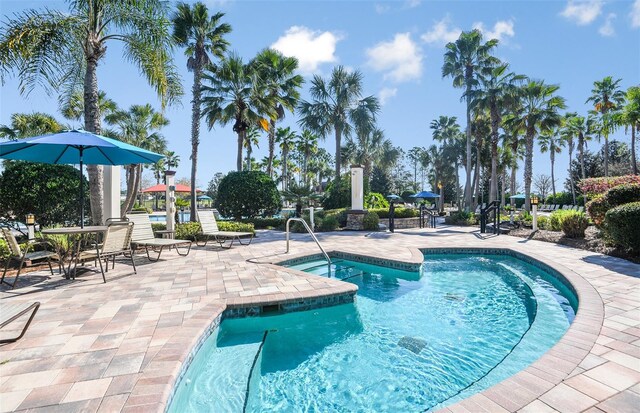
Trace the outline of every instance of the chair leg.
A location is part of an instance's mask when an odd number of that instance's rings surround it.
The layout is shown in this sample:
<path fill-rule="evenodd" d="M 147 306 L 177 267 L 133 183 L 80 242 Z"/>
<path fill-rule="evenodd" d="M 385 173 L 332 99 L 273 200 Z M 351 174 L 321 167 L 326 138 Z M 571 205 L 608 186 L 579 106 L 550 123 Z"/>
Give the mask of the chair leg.
<path fill-rule="evenodd" d="M 116 258 L 114 254 L 112 261 L 112 269 L 115 269 L 115 258 Z"/>
<path fill-rule="evenodd" d="M 52 276 L 54 275 L 50 257 L 47 257 L 47 262 Z"/>
<path fill-rule="evenodd" d="M 102 258 L 100 257 L 99 256 L 98 260 L 100 267 L 101 272 L 104 284 L 105 283 L 106 283 L 105 271 L 104 270 L 102 262 Z M 107 267 L 108 269 L 108 266 Z"/>
<path fill-rule="evenodd" d="M 137 274 L 137 270 L 135 265 L 133 251 L 130 251 L 130 257 L 132 265 L 134 270 L 134 274 Z"/>
<path fill-rule="evenodd" d="M 250 239 L 249 237 L 249 242 L 245 244 L 242 241 L 240 237 L 237 238 L 239 243 L 242 245 L 246 245 L 244 246 L 250 245 L 254 237 L 254 235 L 251 235 Z"/>
<path fill-rule="evenodd" d="M 176 244 L 176 252 L 181 256 L 187 256 L 189 254 L 192 244 L 190 243 L 189 242 L 188 247 L 186 253 L 181 253 L 180 250 Z"/>
<path fill-rule="evenodd" d="M 195 237 L 196 241 L 195 241 L 197 246 L 202 247 L 206 246 L 208 242 L 209 238 L 208 236 L 204 236 L 204 243 L 200 243 L 203 241 L 198 241 L 198 237 Z"/>
<path fill-rule="evenodd" d="M 19 267 L 14 280 L 13 284 L 11 284 L 11 288 L 14 289 L 16 285 L 20 274 L 25 260 L 23 256 L 20 262 Z"/>
<path fill-rule="evenodd" d="M 0 280 L 0 284 L 5 283 L 4 279 L 6 274 L 8 270 L 9 265 L 12 259 L 11 257 L 8 257 L 5 265 L 4 268 L 3 274 L 1 279 Z"/>
<path fill-rule="evenodd" d="M 147 256 L 150 261 L 154 262 L 158 261 L 163 250 L 164 246 L 161 246 L 157 256 L 154 260 L 150 257 L 149 250 L 148 246 L 145 246 L 145 251 L 146 249 Z"/>

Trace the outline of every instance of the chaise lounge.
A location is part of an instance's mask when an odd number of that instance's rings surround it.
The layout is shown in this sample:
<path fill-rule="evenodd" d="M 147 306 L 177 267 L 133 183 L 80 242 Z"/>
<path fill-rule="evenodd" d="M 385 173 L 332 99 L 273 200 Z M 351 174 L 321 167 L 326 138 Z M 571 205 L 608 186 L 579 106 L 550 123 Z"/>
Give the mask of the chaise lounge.
<path fill-rule="evenodd" d="M 206 211 L 198 211 L 197 213 L 198 219 L 201 225 L 202 233 L 198 235 L 203 238 L 201 242 L 196 241 L 198 246 L 205 246 L 210 238 L 212 238 L 223 248 L 230 249 L 232 246 L 234 241 L 237 240 L 242 245 L 249 245 L 252 241 L 254 234 L 251 232 L 243 232 L 221 231 L 219 229 L 214 214 L 212 210 L 208 210 Z M 245 244 L 241 239 L 249 237 L 249 242 Z M 225 242 L 229 241 L 229 245 L 225 247 Z"/>
<path fill-rule="evenodd" d="M 182 256 L 187 256 L 191 250 L 192 241 L 175 239 L 155 238 L 148 214 L 144 213 L 138 214 L 127 214 L 127 219 L 134 224 L 131 242 L 134 249 L 141 248 L 145 249 L 148 259 L 154 262 L 159 260 L 162 252 L 165 247 L 171 248 L 175 247 L 178 254 Z M 157 258 L 152 258 L 149 251 L 150 249 L 157 253 Z M 186 248 L 186 252 L 181 252 L 179 247 Z"/>

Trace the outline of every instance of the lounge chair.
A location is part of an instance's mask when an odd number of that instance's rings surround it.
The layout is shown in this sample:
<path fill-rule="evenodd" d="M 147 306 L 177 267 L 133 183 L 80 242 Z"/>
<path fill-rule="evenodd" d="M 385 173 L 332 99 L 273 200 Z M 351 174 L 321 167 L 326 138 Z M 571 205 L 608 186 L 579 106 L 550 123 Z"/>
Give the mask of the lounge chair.
<path fill-rule="evenodd" d="M 30 248 L 36 245 L 51 245 L 48 241 L 42 240 L 28 243 L 26 248 L 23 251 L 11 230 L 3 227 L 4 228 L 0 228 L 3 236 L 7 243 L 9 251 L 9 256 L 6 262 L 2 276 L 0 280 L 0 284 L 5 283 L 14 288 L 17 283 L 19 276 L 26 261 L 32 262 L 46 259 L 52 276 L 54 275 L 51 263 L 51 259 L 57 260 L 61 273 L 60 262 L 58 254 L 52 251 L 45 250 L 29 252 Z M 10 264 L 12 260 L 19 261 L 19 267 L 12 285 L 4 280 Z"/>
<path fill-rule="evenodd" d="M 1 329 L 31 311 L 31 314 L 20 334 L 16 337 L 0 339 L 0 343 L 9 343 L 14 342 L 22 338 L 30 325 L 40 305 L 40 302 L 26 303 L 16 303 L 2 302 L 0 305 L 0 329 Z"/>
<path fill-rule="evenodd" d="M 583 211 L 584 213 L 584 206 L 578 206 L 577 209 L 577 211 L 582 213 Z"/>
<path fill-rule="evenodd" d="M 98 261 L 103 279 L 106 284 L 105 269 L 102 264 L 103 259 L 105 262 L 106 270 L 108 273 L 109 259 L 112 259 L 112 269 L 115 268 L 115 258 L 119 255 L 129 255 L 135 275 L 137 272 L 133 257 L 133 253 L 131 245 L 132 232 L 134 227 L 134 223 L 121 221 L 111 221 L 106 232 L 102 243 L 96 245 L 95 249 L 82 251 L 76 258 L 76 265 L 88 261 Z"/>
<path fill-rule="evenodd" d="M 202 234 L 198 234 L 203 238 L 200 242 L 196 241 L 198 246 L 205 246 L 210 238 L 213 238 L 221 247 L 228 249 L 232 247 L 234 241 L 237 240 L 242 245 L 249 245 L 252 241 L 254 234 L 251 232 L 242 232 L 220 231 L 217 224 L 213 211 L 207 210 L 209 211 L 198 211 L 197 214 L 202 230 Z M 242 243 L 241 239 L 249 236 L 249 243 Z M 225 242 L 229 241 L 229 246 L 225 247 Z"/>
<path fill-rule="evenodd" d="M 147 254 L 148 259 L 153 262 L 158 261 L 162 252 L 165 247 L 171 248 L 175 247 L 178 254 L 182 256 L 188 255 L 191 249 L 192 241 L 175 239 L 155 238 L 148 214 L 127 214 L 126 218 L 134 224 L 131 242 L 134 249 L 139 248 L 144 248 Z M 158 254 L 156 258 L 151 258 L 149 251 L 151 249 Z M 180 252 L 180 247 L 186 248 L 186 252 Z"/>

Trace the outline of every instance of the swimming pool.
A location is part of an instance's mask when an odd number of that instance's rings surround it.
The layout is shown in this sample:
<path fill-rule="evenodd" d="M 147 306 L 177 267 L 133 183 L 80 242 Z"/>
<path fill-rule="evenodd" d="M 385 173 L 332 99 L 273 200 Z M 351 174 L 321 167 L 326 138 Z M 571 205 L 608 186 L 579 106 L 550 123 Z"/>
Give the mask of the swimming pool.
<path fill-rule="evenodd" d="M 169 411 L 265 412 L 270 411 L 426 411 L 443 406 L 482 390 L 514 374 L 544 354 L 564 333 L 575 316 L 577 301 L 567 287 L 552 275 L 524 261 L 505 255 L 428 254 L 420 272 L 408 272 L 344 260 L 334 260 L 330 275 L 359 286 L 357 303 L 301 312 L 250 318 L 225 320 L 199 351 L 177 388 Z M 329 269 L 325 262 L 317 261 L 291 266 L 312 273 L 326 276 Z"/>

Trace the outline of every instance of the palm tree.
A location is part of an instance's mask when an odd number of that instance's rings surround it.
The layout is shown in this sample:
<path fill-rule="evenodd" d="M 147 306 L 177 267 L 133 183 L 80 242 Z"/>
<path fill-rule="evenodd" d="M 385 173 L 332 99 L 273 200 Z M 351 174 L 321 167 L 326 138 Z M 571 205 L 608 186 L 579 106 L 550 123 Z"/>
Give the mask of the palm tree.
<path fill-rule="evenodd" d="M 475 140 L 475 155 L 476 166 L 473 179 L 474 194 L 473 199 L 473 209 L 479 204 L 480 191 L 480 186 L 482 167 L 482 162 L 483 158 L 482 154 L 482 150 L 485 144 L 485 138 L 490 135 L 491 122 L 489 113 L 487 111 L 476 110 L 474 111 L 470 129 Z"/>
<path fill-rule="evenodd" d="M 11 125 L 0 125 L 0 137 L 13 140 L 27 137 L 59 132 L 64 129 L 63 125 L 58 122 L 53 116 L 43 113 L 36 112 L 28 114 L 20 113 L 15 113 L 11 115 Z"/>
<path fill-rule="evenodd" d="M 253 59 L 252 64 L 257 72 L 260 79 L 263 84 L 265 92 L 274 110 L 275 116 L 270 118 L 270 123 L 268 139 L 268 155 L 267 174 L 272 177 L 274 172 L 273 163 L 275 148 L 275 142 L 276 122 L 285 117 L 285 110 L 293 112 L 298 103 L 300 94 L 299 90 L 305 79 L 300 75 L 295 73 L 298 67 L 298 60 L 294 57 L 288 57 L 273 49 L 264 49 Z"/>
<path fill-rule="evenodd" d="M 555 162 L 555 155 L 561 153 L 562 149 L 565 145 L 566 141 L 560 137 L 557 130 L 551 128 L 551 130 L 541 133 L 538 140 L 541 153 L 549 152 L 551 165 L 551 181 L 553 197 L 556 197 L 554 168 Z"/>
<path fill-rule="evenodd" d="M 244 147 L 245 147 L 247 151 L 246 164 L 246 170 L 252 170 L 252 166 L 251 159 L 252 150 L 254 146 L 259 148 L 258 143 L 259 145 L 260 130 L 256 127 L 252 127 L 246 132 L 245 137 Z"/>
<path fill-rule="evenodd" d="M 466 172 L 465 195 L 465 208 L 470 209 L 472 204 L 471 173 L 472 166 L 471 133 L 471 91 L 478 86 L 478 75 L 487 71 L 490 66 L 495 64 L 498 60 L 489 54 L 497 45 L 499 40 L 493 39 L 483 44 L 482 33 L 478 29 L 467 32 L 463 32 L 455 42 L 447 43 L 442 70 L 442 77 L 453 77 L 453 86 L 459 88 L 466 88 L 463 95 L 466 99 Z"/>
<path fill-rule="evenodd" d="M 298 107 L 300 115 L 299 124 L 304 128 L 312 131 L 325 138 L 332 129 L 335 134 L 335 183 L 337 187 L 340 183 L 342 135 L 349 136 L 357 117 L 363 118 L 364 113 L 368 114 L 370 119 L 374 121 L 380 109 L 380 104 L 377 98 L 373 96 L 362 97 L 362 86 L 363 76 L 361 72 L 357 70 L 350 72 L 342 66 L 338 66 L 333 69 L 330 79 L 326 80 L 315 74 L 310 91 L 313 102 L 302 101 Z"/>
<path fill-rule="evenodd" d="M 224 37 L 232 31 L 230 24 L 220 23 L 225 14 L 218 12 L 211 16 L 207 7 L 204 3 L 198 2 L 192 5 L 183 2 L 179 2 L 172 17 L 173 29 L 173 37 L 177 45 L 185 48 L 188 70 L 193 72 L 191 136 L 191 193 L 190 200 L 192 213 L 189 218 L 192 222 L 196 221 L 197 196 L 196 191 L 196 182 L 201 113 L 201 98 L 202 88 L 201 81 L 204 68 L 212 64 L 212 57 L 222 59 L 229 43 Z"/>
<path fill-rule="evenodd" d="M 383 131 L 377 128 L 370 129 L 368 128 L 362 129 L 356 125 L 356 140 L 353 140 L 351 137 L 347 138 L 346 146 L 342 149 L 347 152 L 347 156 L 343 156 L 344 161 L 363 165 L 364 182 L 369 183 L 371 178 L 374 163 L 379 162 L 384 153 L 385 148 L 391 145 L 390 141 L 386 139 Z"/>
<path fill-rule="evenodd" d="M 480 72 L 478 78 L 479 78 L 481 87 L 471 91 L 472 108 L 488 111 L 490 116 L 491 134 L 490 144 L 491 146 L 491 172 L 489 196 L 489 202 L 495 201 L 498 197 L 498 154 L 499 130 L 502 120 L 503 113 L 507 107 L 513 106 L 513 102 L 517 99 L 518 84 L 527 78 L 522 75 L 517 75 L 508 71 L 509 65 L 501 62 L 494 66 L 486 73 Z"/>
<path fill-rule="evenodd" d="M 459 202 L 460 198 L 459 191 L 460 184 L 459 175 L 459 166 L 460 154 L 453 150 L 454 148 L 458 148 L 460 139 L 465 137 L 461 135 L 460 127 L 457 121 L 457 117 L 440 116 L 438 119 L 434 120 L 430 123 L 430 127 L 433 131 L 432 136 L 434 140 L 450 146 L 450 150 L 454 163 L 456 186 L 456 205 L 460 206 Z"/>
<path fill-rule="evenodd" d="M 38 85 L 42 85 L 48 90 L 61 91 L 63 95 L 69 95 L 79 89 L 83 89 L 84 129 L 94 133 L 101 133 L 101 122 L 97 68 L 106 55 L 107 45 L 114 41 L 122 41 L 124 58 L 135 64 L 160 97 L 163 108 L 182 94 L 180 79 L 171 59 L 171 41 L 167 16 L 169 4 L 165 2 L 106 0 L 96 1 L 71 1 L 69 12 L 46 9 L 40 10 L 31 9 L 9 18 L 0 30 L 0 74 L 2 78 L 16 71 L 20 81 L 20 93 L 27 94 Z M 96 165 L 88 165 L 92 221 L 96 224 L 103 223 L 103 167 Z"/>
<path fill-rule="evenodd" d="M 172 170 L 172 168 L 177 168 L 180 162 L 180 156 L 178 155 L 173 151 L 167 151 L 166 150 L 165 155 L 167 170 Z"/>
<path fill-rule="evenodd" d="M 613 80 L 612 76 L 608 76 L 599 81 L 595 81 L 594 86 L 591 92 L 591 96 L 587 99 L 585 103 L 593 103 L 595 112 L 600 115 L 602 126 L 602 132 L 605 140 L 604 147 L 604 164 L 605 176 L 609 176 L 608 166 L 609 160 L 609 150 L 608 137 L 613 127 L 613 123 L 610 114 L 618 110 L 624 101 L 624 93 L 619 86 L 621 79 Z"/>
<path fill-rule="evenodd" d="M 625 133 L 629 127 L 631 130 L 631 158 L 632 170 L 635 175 L 638 175 L 638 170 L 636 154 L 636 131 L 640 131 L 640 87 L 634 86 L 628 89 L 626 93 L 626 100 L 627 102 L 615 119 L 618 124 L 625 126 Z"/>
<path fill-rule="evenodd" d="M 309 159 L 311 155 L 316 153 L 318 149 L 318 136 L 314 134 L 308 130 L 303 130 L 302 134 L 298 135 L 298 140 L 296 143 L 298 149 L 301 153 L 303 158 L 302 172 L 303 176 L 303 182 L 305 187 L 308 187 L 308 167 Z"/>
<path fill-rule="evenodd" d="M 286 191 L 288 187 L 289 176 L 288 167 L 288 160 L 289 151 L 294 148 L 296 137 L 297 139 L 296 133 L 292 131 L 290 127 L 285 128 L 278 128 L 276 132 L 276 141 L 279 145 L 281 150 L 282 180 L 282 187 L 283 191 Z"/>
<path fill-rule="evenodd" d="M 525 209 L 530 211 L 530 198 L 532 178 L 533 148 L 534 142 L 536 136 L 549 131 L 561 125 L 561 117 L 557 110 L 565 108 L 565 99 L 555 94 L 560 87 L 556 85 L 546 85 L 544 81 L 532 80 L 522 87 L 520 93 L 520 102 L 522 106 L 516 115 L 506 121 L 512 130 L 523 130 L 525 134 L 525 168 L 524 173 L 525 195 Z"/>
<path fill-rule="evenodd" d="M 418 190 L 417 179 L 417 174 L 418 166 L 423 159 L 423 154 L 426 150 L 425 148 L 417 147 L 413 147 L 406 153 L 409 159 L 413 166 L 414 171 L 414 180 L 413 178 L 414 189 Z"/>
<path fill-rule="evenodd" d="M 208 84 L 203 87 L 203 114 L 210 130 L 218 122 L 225 125 L 234 120 L 233 130 L 237 135 L 237 155 L 236 164 L 238 172 L 242 170 L 242 155 L 246 132 L 250 127 L 267 124 L 260 114 L 266 113 L 271 119 L 274 109 L 269 100 L 265 96 L 262 89 L 263 85 L 257 77 L 252 65 L 243 63 L 242 58 L 234 53 L 224 59 L 219 66 L 206 68 L 203 78 Z"/>
<path fill-rule="evenodd" d="M 76 90 L 68 96 L 60 96 L 65 99 L 60 104 L 60 113 L 67 119 L 78 121 L 82 121 L 84 114 L 84 97 L 82 91 Z M 118 109 L 117 104 L 111 99 L 106 96 L 106 92 L 100 90 L 98 93 L 98 105 L 101 117 L 104 117 L 117 111 Z"/>
<path fill-rule="evenodd" d="M 118 128 L 118 138 L 127 143 L 152 151 L 162 153 L 166 151 L 166 140 L 158 131 L 169 124 L 169 120 L 161 113 L 154 110 L 150 104 L 144 105 L 132 105 L 128 111 L 120 110 L 115 112 L 105 117 L 105 121 L 109 124 Z M 127 185 L 127 193 L 123 207 L 123 213 L 130 212 L 133 207 L 136 196 L 139 192 L 142 175 L 142 164 L 132 164 L 126 166 L 127 177 L 126 181 Z"/>
<path fill-rule="evenodd" d="M 575 144 L 576 130 L 572 127 L 572 123 L 575 117 L 577 117 L 577 113 L 566 113 L 563 119 L 561 131 L 561 138 L 568 148 L 569 158 L 569 176 L 572 195 L 573 204 L 576 205 L 576 197 L 572 166 L 573 168 L 573 152 L 575 148 Z"/>

